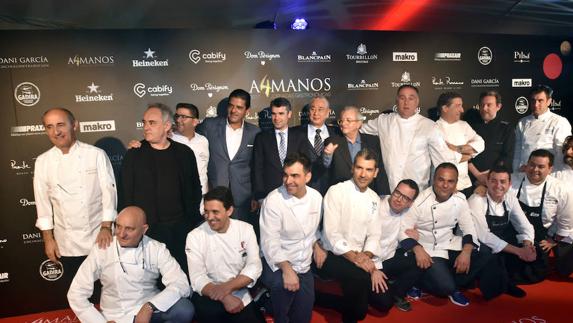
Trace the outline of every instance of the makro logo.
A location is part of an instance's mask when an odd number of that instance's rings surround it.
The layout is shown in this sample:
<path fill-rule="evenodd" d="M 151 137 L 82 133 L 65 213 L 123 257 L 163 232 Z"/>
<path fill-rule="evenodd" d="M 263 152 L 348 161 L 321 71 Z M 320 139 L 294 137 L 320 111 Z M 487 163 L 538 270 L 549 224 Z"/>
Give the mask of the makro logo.
<path fill-rule="evenodd" d="M 68 66 L 74 66 L 78 67 L 83 66 L 113 66 L 115 63 L 115 59 L 113 55 L 93 56 L 84 56 L 76 55 L 72 57 L 69 57 L 67 62 Z"/>
<path fill-rule="evenodd" d="M 362 64 L 366 64 L 370 62 L 370 61 L 374 61 L 378 59 L 378 55 L 376 54 L 372 54 L 368 55 L 368 53 L 366 45 L 362 43 L 360 43 L 357 48 L 356 50 L 356 54 L 347 54 L 346 56 L 347 60 L 354 61 L 355 63 Z"/>
<path fill-rule="evenodd" d="M 418 61 L 418 53 L 416 52 L 393 52 L 393 61 Z"/>
<path fill-rule="evenodd" d="M 49 62 L 47 57 L 43 56 L 22 56 L 20 57 L 0 57 L 0 68 L 28 68 L 45 67 L 49 67 Z"/>
<path fill-rule="evenodd" d="M 44 125 L 40 124 L 38 125 L 31 125 L 15 126 L 11 128 L 11 136 L 22 136 L 37 135 L 43 135 L 45 130 Z"/>
<path fill-rule="evenodd" d="M 280 54 L 271 53 L 267 53 L 261 50 L 260 50 L 256 52 L 246 51 L 245 50 L 244 55 L 247 60 L 260 60 L 260 65 L 265 65 L 267 60 L 269 61 L 276 60 L 281 58 Z"/>
<path fill-rule="evenodd" d="M 455 90 L 461 89 L 464 84 L 464 82 L 462 81 L 456 80 L 449 76 L 450 75 L 446 75 L 444 76 L 432 76 L 432 86 L 433 84 L 435 90 L 452 90 L 457 89 Z"/>
<path fill-rule="evenodd" d="M 496 78 L 475 78 L 470 80 L 470 86 L 473 87 L 499 87 L 500 83 L 498 79 Z"/>
<path fill-rule="evenodd" d="M 439 52 L 434 54 L 434 61 L 461 61 L 461 53 L 459 52 Z"/>
<path fill-rule="evenodd" d="M 370 83 L 365 81 L 366 80 L 361 80 L 360 82 L 356 83 L 347 83 L 347 90 L 378 90 L 379 88 L 379 84 L 378 82 L 374 82 Z"/>
<path fill-rule="evenodd" d="M 309 55 L 300 55 L 302 54 L 297 55 L 297 61 L 300 63 L 330 63 L 332 59 L 331 55 L 329 54 L 317 54 L 317 52 L 315 51 L 311 51 L 313 52 Z"/>
<path fill-rule="evenodd" d="M 41 243 L 43 242 L 42 236 L 40 232 L 35 232 L 33 233 L 23 233 L 22 236 L 22 240 L 24 244 Z"/>
<path fill-rule="evenodd" d="M 190 84 L 190 89 L 193 91 L 206 91 L 209 98 L 213 97 L 213 93 L 218 93 L 221 91 L 228 91 L 229 87 L 226 85 L 218 85 L 208 82 L 206 84 L 200 85 L 196 83 L 194 83 Z"/>
<path fill-rule="evenodd" d="M 136 59 L 132 60 L 132 66 L 135 67 L 165 67 L 169 66 L 169 64 L 168 59 L 162 60 L 158 60 L 156 55 L 154 54 L 157 53 L 150 48 L 149 48 L 145 51 L 144 52 L 143 59 L 138 60 Z"/>
<path fill-rule="evenodd" d="M 79 103 L 100 102 L 113 101 L 113 93 L 104 94 L 103 95 L 99 85 L 95 85 L 93 81 L 91 84 L 85 87 L 89 90 L 84 91 L 88 94 L 75 94 L 75 101 Z"/>
<path fill-rule="evenodd" d="M 316 96 L 316 94 L 324 95 L 331 90 L 331 77 L 318 78 L 320 77 L 310 78 L 284 79 L 271 79 L 266 75 L 259 81 L 254 80 L 251 82 L 250 93 L 264 94 L 267 98 L 272 94 L 278 93 L 285 94 L 291 94 L 290 97 L 309 97 Z M 290 95 L 285 95 L 283 96 L 287 97 Z"/>
<path fill-rule="evenodd" d="M 63 265 L 59 262 L 52 262 L 52 261 L 48 259 L 43 262 L 40 266 L 39 271 L 41 277 L 48 281 L 55 281 L 59 279 L 63 276 L 64 270 Z"/>
<path fill-rule="evenodd" d="M 531 87 L 532 85 L 532 79 L 528 78 L 530 79 L 512 79 L 512 87 Z"/>
<path fill-rule="evenodd" d="M 36 205 L 35 201 L 29 201 L 29 200 L 25 198 L 21 198 L 19 201 L 20 205 L 23 207 L 34 206 Z"/>
<path fill-rule="evenodd" d="M 80 127 L 80 132 L 107 132 L 114 131 L 116 130 L 115 125 L 115 121 L 113 120 L 107 120 L 103 121 L 93 121 L 81 122 L 79 123 Z"/>
<path fill-rule="evenodd" d="M 492 62 L 493 58 L 493 54 L 490 48 L 483 46 L 485 47 L 481 47 L 478 51 L 478 61 L 483 65 L 488 65 Z"/>
<path fill-rule="evenodd" d="M 189 58 L 194 64 L 198 64 L 201 60 L 205 63 L 221 63 L 225 61 L 226 59 L 226 54 L 220 51 L 203 53 L 200 50 L 196 49 L 192 49 L 189 53 Z"/>
<path fill-rule="evenodd" d="M 161 96 L 168 96 L 172 94 L 173 90 L 172 86 L 166 84 L 150 86 L 147 86 L 143 83 L 136 83 L 133 88 L 134 93 L 141 98 L 147 94 L 154 97 Z"/>
<path fill-rule="evenodd" d="M 400 82 L 391 82 L 391 86 L 394 88 L 397 88 L 403 85 L 411 85 L 416 87 L 420 87 L 421 86 L 421 82 L 417 81 L 412 81 L 410 72 L 406 71 L 402 73 L 401 76 Z"/>
<path fill-rule="evenodd" d="M 28 82 L 22 82 L 15 87 L 14 96 L 17 102 L 21 105 L 29 107 L 35 105 L 39 102 L 40 98 L 40 91 L 38 87 L 34 83 Z"/>
<path fill-rule="evenodd" d="M 514 51 L 513 54 L 513 62 L 518 63 L 529 63 L 530 61 L 530 56 L 531 56 L 530 52 L 518 51 Z"/>
<path fill-rule="evenodd" d="M 527 112 L 529 105 L 529 103 L 526 97 L 522 96 L 521 96 L 517 98 L 515 102 L 515 106 L 516 112 L 520 114 L 524 114 Z"/>

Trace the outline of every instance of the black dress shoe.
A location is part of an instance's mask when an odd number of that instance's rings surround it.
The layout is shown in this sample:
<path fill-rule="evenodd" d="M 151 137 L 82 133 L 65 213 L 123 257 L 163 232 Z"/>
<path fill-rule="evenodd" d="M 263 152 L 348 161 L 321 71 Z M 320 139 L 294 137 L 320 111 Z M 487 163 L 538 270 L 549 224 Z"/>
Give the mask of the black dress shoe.
<path fill-rule="evenodd" d="M 526 296 L 526 292 L 522 289 L 516 286 L 517 285 L 509 284 L 507 288 L 506 294 L 518 298 L 522 298 Z"/>

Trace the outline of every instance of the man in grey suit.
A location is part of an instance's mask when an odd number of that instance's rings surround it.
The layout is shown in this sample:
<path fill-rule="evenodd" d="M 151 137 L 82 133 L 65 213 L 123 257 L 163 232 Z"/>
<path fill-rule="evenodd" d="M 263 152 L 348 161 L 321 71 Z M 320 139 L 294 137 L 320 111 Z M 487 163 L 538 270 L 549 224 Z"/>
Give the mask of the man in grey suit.
<path fill-rule="evenodd" d="M 256 226 L 259 220 L 252 213 L 252 205 L 257 202 L 252 199 L 251 178 L 251 161 L 255 136 L 260 132 L 259 128 L 244 121 L 250 106 L 250 94 L 242 89 L 236 89 L 228 96 L 228 104 L 227 117 L 207 118 L 195 129 L 213 144 L 209 145 L 210 158 L 208 165 L 208 179 L 209 187 L 225 186 L 230 188 L 235 202 L 234 218 L 248 222 Z"/>

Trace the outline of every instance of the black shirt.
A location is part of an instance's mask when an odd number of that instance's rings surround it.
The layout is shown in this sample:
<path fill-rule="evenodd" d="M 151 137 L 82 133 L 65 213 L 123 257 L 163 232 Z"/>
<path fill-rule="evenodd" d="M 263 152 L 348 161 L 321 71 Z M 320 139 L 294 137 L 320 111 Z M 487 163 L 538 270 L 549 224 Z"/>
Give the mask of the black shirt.
<path fill-rule="evenodd" d="M 515 138 L 514 128 L 507 122 L 495 118 L 491 121 L 487 123 L 480 119 L 479 122 L 473 123 L 471 125 L 478 135 L 480 135 L 485 141 L 485 150 L 470 161 L 479 171 L 485 171 L 490 169 L 497 164 L 502 164 L 511 171 L 512 167 Z"/>

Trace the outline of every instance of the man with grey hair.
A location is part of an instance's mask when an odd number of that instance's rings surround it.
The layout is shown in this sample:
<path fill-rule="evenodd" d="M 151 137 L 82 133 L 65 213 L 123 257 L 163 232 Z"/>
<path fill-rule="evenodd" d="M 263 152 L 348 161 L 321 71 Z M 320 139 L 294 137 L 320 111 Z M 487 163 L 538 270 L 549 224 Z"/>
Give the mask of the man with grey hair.
<path fill-rule="evenodd" d="M 359 131 L 362 125 L 364 118 L 357 107 L 353 106 L 346 106 L 340 111 L 338 122 L 342 135 L 331 136 L 325 140 L 325 147 L 323 155 L 323 164 L 328 170 L 329 187 L 352 178 L 351 170 L 356 154 L 363 148 L 367 148 L 375 154 L 379 170 L 377 178 L 372 182 L 370 187 L 380 195 L 387 195 L 390 193 L 387 176 L 383 166 L 379 140 L 376 136 L 365 134 L 360 134 Z"/>
<path fill-rule="evenodd" d="M 201 186 L 197 169 L 195 156 L 190 148 L 168 138 L 168 134 L 172 127 L 172 112 L 166 105 L 159 103 L 149 105 L 143 116 L 144 136 L 139 149 L 129 149 L 124 157 L 122 167 L 123 201 L 125 206 L 137 206 L 143 209 L 147 215 L 150 228 L 147 233 L 149 237 L 164 243 L 185 272 L 187 272 L 186 254 L 184 249 L 186 236 L 188 232 L 202 221 L 199 211 L 199 206 L 201 199 Z"/>

